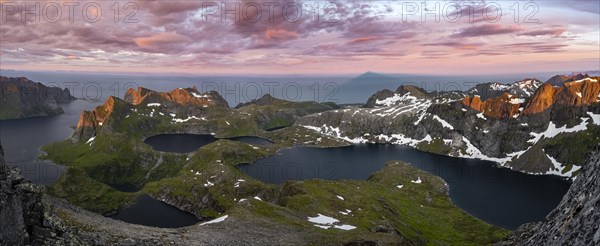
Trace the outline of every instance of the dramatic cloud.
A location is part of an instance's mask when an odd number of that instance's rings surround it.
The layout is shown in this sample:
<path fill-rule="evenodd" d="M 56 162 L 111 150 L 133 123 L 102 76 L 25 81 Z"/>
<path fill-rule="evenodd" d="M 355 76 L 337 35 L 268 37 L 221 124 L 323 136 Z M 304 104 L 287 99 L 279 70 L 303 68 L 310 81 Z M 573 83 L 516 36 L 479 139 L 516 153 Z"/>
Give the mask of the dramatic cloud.
<path fill-rule="evenodd" d="M 437 72 L 457 70 L 458 66 L 474 66 L 482 61 L 515 64 L 509 71 L 523 68 L 519 63 L 525 61 L 543 61 L 548 70 L 564 66 L 565 62 L 595 64 L 600 44 L 598 26 L 600 16 L 594 1 L 577 1 L 565 3 L 536 1 L 539 10 L 534 17 L 543 24 L 523 22 L 526 12 L 520 13 L 516 22 L 511 8 L 514 2 L 457 1 L 455 8 L 448 8 L 449 16 L 461 15 L 461 20 L 455 22 L 443 17 L 438 22 L 429 14 L 424 22 L 419 12 L 407 20 L 402 15 L 402 3 L 391 1 L 301 1 L 285 0 L 273 2 L 248 0 L 218 2 L 177 0 L 173 1 L 149 0 L 128 2 L 118 1 L 120 10 L 115 17 L 113 9 L 114 1 L 98 1 L 102 15 L 100 21 L 90 21 L 89 17 L 101 13 L 93 9 L 81 12 L 86 2 L 81 2 L 72 20 L 64 8 L 60 21 L 50 22 L 43 18 L 36 20 L 33 15 L 23 19 L 20 12 L 2 13 L 0 29 L 0 65 L 5 69 L 125 70 L 155 72 L 174 71 L 207 73 L 220 72 L 242 73 L 249 71 L 256 73 L 358 73 L 360 69 L 396 72 L 431 72 L 420 67 L 428 67 L 432 59 L 436 59 Z M 569 59 L 553 67 L 547 63 L 560 59 Z M 502 10 L 504 15 L 496 17 L 498 5 Z M 431 6 L 436 2 L 427 2 L 427 10 Z M 521 9 L 526 3 L 518 1 Z M 49 16 L 56 16 L 51 8 Z"/>

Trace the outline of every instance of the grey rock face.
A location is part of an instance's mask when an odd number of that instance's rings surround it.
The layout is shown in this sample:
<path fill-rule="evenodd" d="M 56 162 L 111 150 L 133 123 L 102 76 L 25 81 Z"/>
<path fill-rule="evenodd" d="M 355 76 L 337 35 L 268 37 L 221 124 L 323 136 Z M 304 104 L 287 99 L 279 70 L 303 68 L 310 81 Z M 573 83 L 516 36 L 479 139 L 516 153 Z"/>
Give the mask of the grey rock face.
<path fill-rule="evenodd" d="M 0 245 L 20 245 L 25 243 L 29 233 L 26 231 L 24 218 L 23 214 L 22 193 L 14 187 L 14 182 L 21 182 L 15 176 L 13 171 L 5 165 L 3 149 L 0 145 Z"/>
<path fill-rule="evenodd" d="M 47 205 L 43 203 L 44 188 L 33 184 L 23 178 L 18 169 L 6 166 L 2 147 L 0 144 L 0 245 L 50 245 L 63 244 L 68 242 L 72 245 L 80 245 L 79 240 L 76 235 L 77 233 L 66 227 L 63 224 L 53 213 L 48 212 Z"/>
<path fill-rule="evenodd" d="M 482 99 L 480 100 L 485 100 L 499 96 L 506 92 L 512 95 L 514 95 L 520 98 L 527 98 L 531 96 L 542 84 L 542 82 L 534 78 L 532 79 L 525 79 L 521 81 L 518 81 L 512 84 L 504 84 L 496 82 L 479 84 L 472 88 L 466 92 L 471 96 L 477 95 Z"/>
<path fill-rule="evenodd" d="M 371 108 L 376 106 L 376 102 L 379 100 L 384 100 L 382 99 L 388 98 L 394 96 L 394 92 L 390 91 L 392 90 L 385 89 L 377 92 L 375 94 L 368 98 L 367 102 L 366 103 L 363 107 L 367 108 Z"/>
<path fill-rule="evenodd" d="M 543 222 L 527 224 L 520 227 L 505 241 L 498 245 L 600 245 L 600 149 L 597 149 L 592 155 L 587 165 L 584 166 L 582 174 L 578 176 L 557 208 L 550 213 Z"/>

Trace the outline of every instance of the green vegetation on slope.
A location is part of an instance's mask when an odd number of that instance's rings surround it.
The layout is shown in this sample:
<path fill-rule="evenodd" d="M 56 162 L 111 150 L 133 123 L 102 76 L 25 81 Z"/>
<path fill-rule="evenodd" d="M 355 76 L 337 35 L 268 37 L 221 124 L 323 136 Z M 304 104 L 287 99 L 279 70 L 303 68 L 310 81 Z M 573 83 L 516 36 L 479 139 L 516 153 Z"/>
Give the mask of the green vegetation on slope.
<path fill-rule="evenodd" d="M 545 142 L 544 147 L 545 151 L 560 162 L 567 166 L 564 171 L 568 171 L 574 165 L 578 165 L 580 166 L 585 164 L 589 154 L 589 150 L 594 148 L 600 144 L 600 126 L 589 124 L 587 130 L 575 133 L 567 134 L 562 134 Z"/>
<path fill-rule="evenodd" d="M 105 214 L 118 210 L 127 204 L 132 203 L 135 199 L 137 195 L 136 193 L 126 193 L 118 191 L 107 185 L 90 178 L 82 169 L 74 167 L 69 167 L 65 172 L 48 190 L 51 195 L 68 200 L 70 203 L 78 205 L 92 211 Z"/>
<path fill-rule="evenodd" d="M 106 212 L 123 207 L 143 192 L 202 218 L 214 218 L 224 214 L 254 221 L 268 221 L 295 226 L 299 230 L 308 232 L 314 244 L 337 244 L 358 240 L 369 240 L 388 243 L 429 244 L 488 244 L 506 235 L 506 231 L 477 220 L 454 206 L 447 195 L 444 181 L 405 164 L 388 163 L 384 170 L 375 174 L 368 181 L 327 181 L 323 180 L 291 181 L 282 186 L 268 184 L 245 175 L 235 166 L 241 163 L 249 163 L 274 154 L 281 149 L 299 144 L 318 147 L 344 146 L 346 142 L 319 134 L 305 128 L 294 126 L 271 132 L 264 131 L 265 126 L 290 124 L 299 115 L 326 109 L 322 104 L 277 102 L 271 105 L 248 105 L 235 110 L 207 108 L 191 113 L 182 108 L 171 116 L 173 108 L 140 106 L 134 106 L 119 102 L 118 106 L 95 134 L 94 140 L 71 139 L 45 146 L 46 158 L 71 167 L 52 188 L 52 194 L 66 198 L 72 203 L 94 211 Z M 214 133 L 218 137 L 253 135 L 269 138 L 275 143 L 267 145 L 255 145 L 223 139 L 204 146 L 189 154 L 175 154 L 155 151 L 143 142 L 144 137 L 166 133 Z M 339 219 L 342 223 L 358 227 L 350 231 L 319 228 L 307 221 L 308 216 L 315 217 L 318 213 Z M 135 184 L 143 190 L 134 194 L 119 192 L 105 184 Z M 431 150 L 442 151 L 440 145 L 440 139 L 432 141 Z M 202 118 L 176 123 L 172 119 L 184 119 L 189 115 Z M 420 178 L 424 182 L 416 185 L 410 181 Z"/>
<path fill-rule="evenodd" d="M 363 240 L 379 241 L 385 243 L 417 245 L 475 245 L 490 244 L 505 237 L 510 231 L 492 226 L 469 215 L 453 205 L 447 194 L 447 188 L 443 180 L 402 162 L 389 161 L 383 170 L 374 174 L 366 181 L 353 181 L 349 180 L 331 181 L 324 180 L 290 181 L 281 187 L 277 203 L 271 203 L 250 199 L 250 205 L 241 204 L 233 209 L 230 214 L 247 218 L 255 217 L 272 219 L 279 222 L 309 230 L 314 233 L 314 243 L 321 245 Z M 318 213 L 340 220 L 340 224 L 345 224 L 358 227 L 350 231 L 335 229 L 323 229 L 308 221 L 307 217 L 316 217 Z M 421 179 L 422 183 L 410 182 Z"/>

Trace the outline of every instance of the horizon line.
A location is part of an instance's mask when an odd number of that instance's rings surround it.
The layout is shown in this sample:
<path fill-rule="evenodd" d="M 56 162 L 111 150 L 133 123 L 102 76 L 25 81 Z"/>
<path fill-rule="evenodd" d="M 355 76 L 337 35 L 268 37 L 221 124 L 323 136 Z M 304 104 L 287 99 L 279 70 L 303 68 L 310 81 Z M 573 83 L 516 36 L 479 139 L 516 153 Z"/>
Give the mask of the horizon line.
<path fill-rule="evenodd" d="M 423 73 L 382 72 L 370 70 L 366 70 L 359 73 L 213 73 L 211 74 L 205 73 L 159 72 L 130 72 L 116 71 L 111 73 L 114 75 L 145 76 L 165 76 L 169 77 L 174 76 L 197 76 L 214 77 L 237 76 L 244 76 L 257 77 L 261 76 L 272 77 L 294 76 L 305 77 L 317 77 L 321 76 L 330 77 L 357 77 L 362 75 L 371 73 L 376 74 L 394 76 L 419 76 L 442 77 L 470 77 L 475 76 L 498 75 L 508 76 L 512 75 L 541 74 L 546 74 L 565 75 L 577 73 L 588 73 L 593 72 L 600 73 L 600 68 L 595 69 L 590 68 L 588 69 L 582 69 L 578 71 L 569 71 L 565 70 L 561 71 L 518 72 L 502 73 L 474 73 L 452 74 L 439 74 L 433 73 L 429 74 Z M 72 70 L 42 70 L 12 69 L 0 69 L 0 72 L 6 71 L 17 72 L 48 73 L 61 73 L 84 74 L 106 75 L 106 71 Z"/>

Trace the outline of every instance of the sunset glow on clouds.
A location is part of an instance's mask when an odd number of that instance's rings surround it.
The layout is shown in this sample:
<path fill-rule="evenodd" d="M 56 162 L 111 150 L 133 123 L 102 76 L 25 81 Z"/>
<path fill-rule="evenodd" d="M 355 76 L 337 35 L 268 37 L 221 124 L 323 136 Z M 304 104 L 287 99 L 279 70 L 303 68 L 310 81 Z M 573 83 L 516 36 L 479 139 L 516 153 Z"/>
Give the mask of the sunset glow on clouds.
<path fill-rule="evenodd" d="M 114 1 L 80 2 L 71 16 L 65 3 L 74 4 L 69 1 L 40 1 L 39 11 L 43 15 L 29 14 L 23 19 L 22 1 L 2 1 L 0 62 L 2 69 L 180 73 L 215 74 L 355 74 L 370 70 L 393 73 L 469 74 L 547 71 L 579 71 L 600 69 L 599 1 L 539 1 L 529 7 L 526 1 L 476 2 L 429 1 L 424 5 L 420 2 L 353 1 L 326 2 L 308 1 L 303 2 L 279 1 L 271 7 L 260 1 L 219 2 L 199 1 L 119 1 L 119 15 L 115 15 Z M 319 19 L 311 12 L 316 3 L 320 6 Z M 297 6 L 303 6 L 303 16 L 296 18 Z M 221 9 L 224 3 L 230 12 L 223 18 Z M 441 10 L 434 14 L 421 15 L 437 7 Z M 60 21 L 55 21 L 57 5 L 61 13 Z M 540 23 L 524 23 L 534 19 Z M 256 4 L 262 9 L 258 15 Z M 100 21 L 89 21 L 98 16 Z"/>

